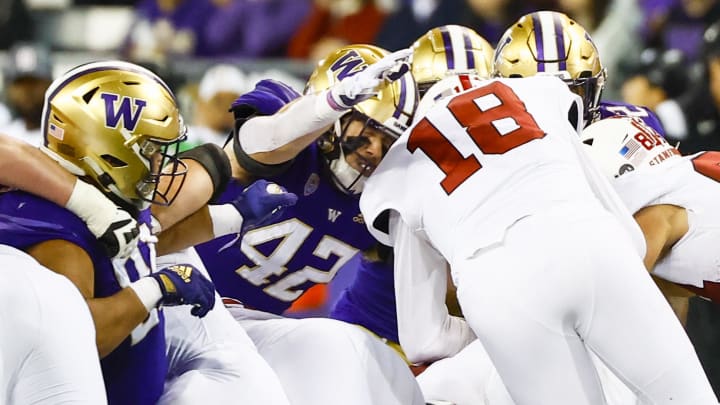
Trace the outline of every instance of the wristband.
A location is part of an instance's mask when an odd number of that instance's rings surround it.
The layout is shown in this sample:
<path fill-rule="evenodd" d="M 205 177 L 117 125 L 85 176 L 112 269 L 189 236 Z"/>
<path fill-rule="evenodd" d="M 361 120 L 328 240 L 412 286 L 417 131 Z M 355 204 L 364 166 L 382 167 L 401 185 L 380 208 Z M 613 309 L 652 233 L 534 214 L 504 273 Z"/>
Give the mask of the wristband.
<path fill-rule="evenodd" d="M 226 235 L 238 233 L 241 231 L 244 219 L 235 207 L 231 204 L 224 204 L 220 205 L 209 205 L 208 208 L 213 226 L 213 233 L 215 238 Z"/>
<path fill-rule="evenodd" d="M 153 309 L 157 307 L 163 296 L 158 281 L 151 277 L 143 277 L 138 280 L 130 284 L 129 286 L 135 293 L 146 309 L 148 313 Z"/>
<path fill-rule="evenodd" d="M 97 237 L 101 236 L 114 220 L 117 208 L 114 203 L 109 200 L 95 187 L 79 179 L 77 179 L 70 197 L 64 207 L 69 210 L 84 221 L 87 225 L 89 230 Z"/>

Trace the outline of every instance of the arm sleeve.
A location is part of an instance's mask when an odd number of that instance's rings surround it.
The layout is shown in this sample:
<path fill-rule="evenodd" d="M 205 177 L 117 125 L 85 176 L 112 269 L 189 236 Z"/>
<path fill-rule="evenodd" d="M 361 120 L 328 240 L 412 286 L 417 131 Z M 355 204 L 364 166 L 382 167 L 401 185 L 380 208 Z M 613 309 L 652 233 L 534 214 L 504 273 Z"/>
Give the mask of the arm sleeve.
<path fill-rule="evenodd" d="M 327 102 L 327 91 L 316 94 L 306 95 L 298 99 L 279 112 L 269 116 L 258 116 L 249 120 L 240 127 L 239 137 L 242 149 L 249 155 L 262 152 L 269 152 L 290 144 L 306 136 L 328 127 L 348 111 L 335 111 Z M 296 145 L 298 152 L 306 147 L 313 139 L 305 143 Z"/>
<path fill-rule="evenodd" d="M 394 257 L 395 291 L 399 341 L 409 361 L 415 363 L 432 361 L 454 355 L 476 338 L 464 319 L 449 315 L 445 302 L 447 287 L 446 261 L 431 245 L 405 224 L 397 213 L 391 213 L 390 218 L 390 234 L 395 244 Z"/>

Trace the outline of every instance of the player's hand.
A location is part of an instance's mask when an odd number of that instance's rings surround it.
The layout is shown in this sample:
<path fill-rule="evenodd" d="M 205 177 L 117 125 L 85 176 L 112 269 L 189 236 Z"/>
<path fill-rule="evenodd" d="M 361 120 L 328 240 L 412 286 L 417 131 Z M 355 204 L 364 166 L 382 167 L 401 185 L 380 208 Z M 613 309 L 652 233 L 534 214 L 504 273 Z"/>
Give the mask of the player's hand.
<path fill-rule="evenodd" d="M 118 208 L 115 212 L 113 220 L 101 235 L 95 235 L 106 251 L 109 257 L 114 258 L 125 258 L 129 256 L 137 246 L 139 235 L 139 230 L 136 222 L 128 212 Z"/>
<path fill-rule="evenodd" d="M 408 60 L 413 52 L 411 49 L 404 49 L 390 54 L 370 65 L 364 70 L 349 77 L 345 78 L 333 86 L 328 94 L 329 99 L 341 109 L 348 109 L 359 103 L 376 95 L 383 84 L 397 80 L 410 70 L 410 65 Z"/>
<path fill-rule="evenodd" d="M 261 179 L 256 181 L 245 189 L 237 198 L 230 202 L 240 214 L 243 219 L 241 234 L 249 230 L 269 223 L 281 215 L 281 210 L 286 207 L 293 206 L 297 201 L 298 197 L 293 193 L 288 192 L 277 184 Z"/>
<path fill-rule="evenodd" d="M 189 264 L 179 264 L 166 267 L 150 275 L 153 278 L 158 282 L 162 293 L 161 305 L 169 306 L 186 305 L 192 305 L 191 314 L 202 318 L 213 308 L 215 301 L 215 292 L 214 285 L 196 268 Z"/>
<path fill-rule="evenodd" d="M 65 207 L 84 221 L 91 233 L 95 236 L 105 249 L 110 258 L 127 258 L 137 246 L 139 231 L 135 219 L 127 212 L 119 208 L 96 188 L 78 179 L 75 184 L 70 197 Z"/>

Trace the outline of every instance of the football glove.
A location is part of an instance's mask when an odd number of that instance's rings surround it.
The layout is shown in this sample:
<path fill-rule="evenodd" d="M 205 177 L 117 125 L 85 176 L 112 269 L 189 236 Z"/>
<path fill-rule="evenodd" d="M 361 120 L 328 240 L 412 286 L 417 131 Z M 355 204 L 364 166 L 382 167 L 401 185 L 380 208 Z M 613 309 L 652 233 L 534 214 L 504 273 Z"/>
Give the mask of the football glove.
<path fill-rule="evenodd" d="M 162 294 L 162 298 L 158 304 L 166 306 L 192 305 L 191 315 L 203 318 L 213 307 L 215 302 L 215 292 L 214 285 L 196 268 L 189 264 L 179 264 L 166 267 L 148 276 L 155 279 L 159 284 Z"/>
<path fill-rule="evenodd" d="M 298 199 L 297 195 L 288 192 L 282 187 L 276 184 L 263 179 L 259 179 L 249 186 L 236 198 L 231 203 L 243 217 L 243 221 L 242 232 L 270 223 L 280 215 L 283 208 L 295 205 Z"/>
<path fill-rule="evenodd" d="M 242 193 L 233 200 L 228 203 L 220 205 L 210 205 L 209 210 L 213 226 L 214 237 L 237 233 L 243 233 L 247 231 L 269 223 L 279 217 L 283 208 L 295 205 L 298 198 L 294 193 L 290 193 L 276 184 L 263 179 L 260 179 L 244 189 Z"/>
<path fill-rule="evenodd" d="M 121 209 L 108 199 L 96 188 L 78 179 L 76 182 L 70 197 L 65 207 L 84 221 L 90 231 L 98 240 L 110 258 L 127 258 L 137 246 L 139 231 L 135 219 L 127 212 Z"/>
<path fill-rule="evenodd" d="M 333 86 L 328 94 L 329 101 L 333 108 L 341 110 L 353 108 L 353 106 L 378 94 L 379 89 L 382 84 L 396 80 L 409 71 L 410 67 L 408 59 L 413 53 L 412 49 L 404 49 L 390 54 L 370 65 L 362 71 L 346 78 L 340 81 Z M 340 108 L 334 108 L 335 104 Z"/>

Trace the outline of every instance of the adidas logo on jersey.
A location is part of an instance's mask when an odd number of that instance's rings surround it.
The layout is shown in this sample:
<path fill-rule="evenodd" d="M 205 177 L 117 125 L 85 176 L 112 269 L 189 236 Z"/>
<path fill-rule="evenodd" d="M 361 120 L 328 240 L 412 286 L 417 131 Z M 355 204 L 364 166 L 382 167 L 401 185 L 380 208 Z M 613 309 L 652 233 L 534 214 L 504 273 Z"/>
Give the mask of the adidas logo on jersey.
<path fill-rule="evenodd" d="M 328 210 L 328 220 L 334 223 L 335 223 L 337 219 L 342 213 L 343 212 L 330 208 Z"/>

